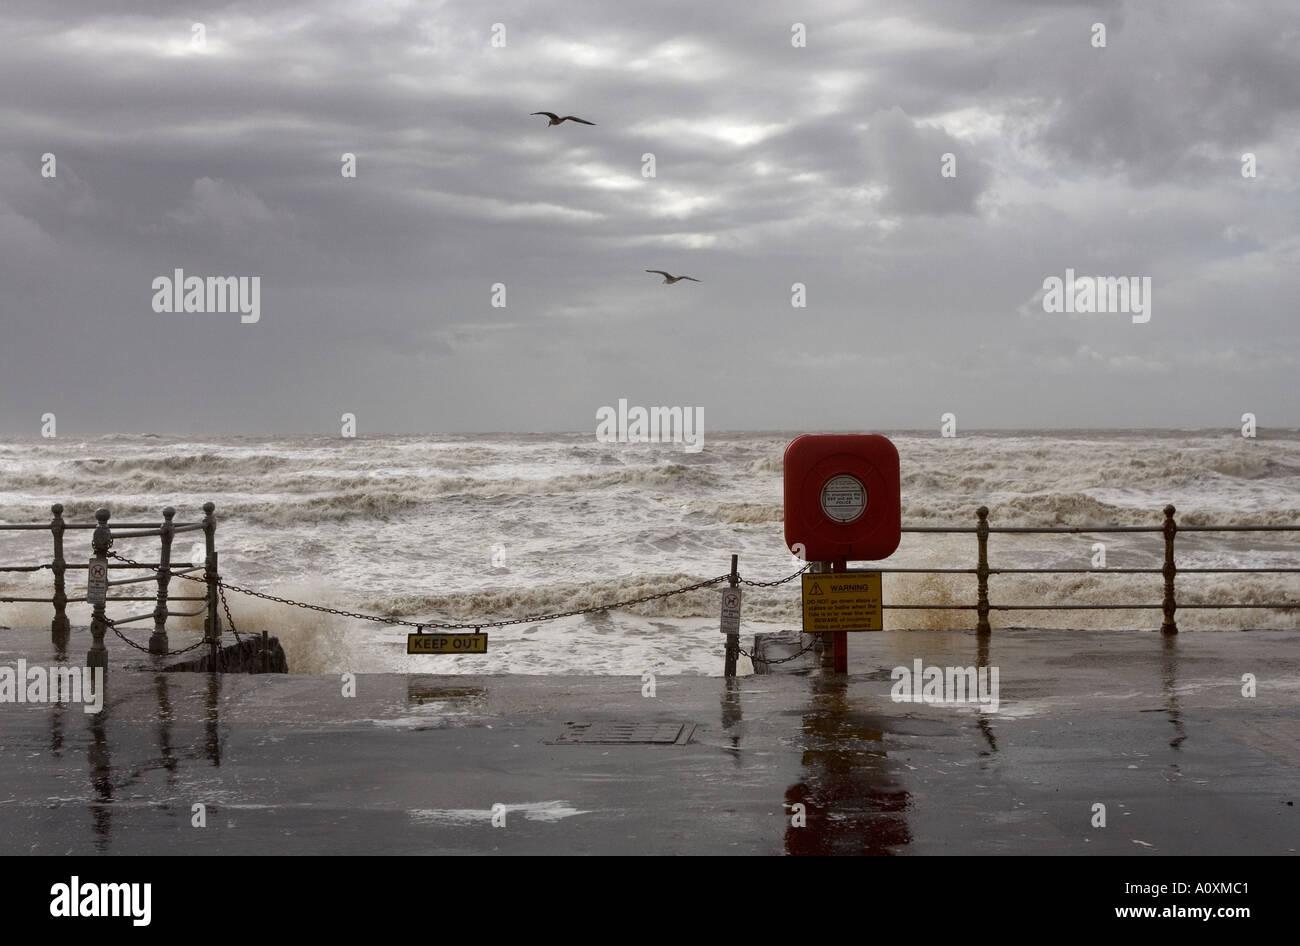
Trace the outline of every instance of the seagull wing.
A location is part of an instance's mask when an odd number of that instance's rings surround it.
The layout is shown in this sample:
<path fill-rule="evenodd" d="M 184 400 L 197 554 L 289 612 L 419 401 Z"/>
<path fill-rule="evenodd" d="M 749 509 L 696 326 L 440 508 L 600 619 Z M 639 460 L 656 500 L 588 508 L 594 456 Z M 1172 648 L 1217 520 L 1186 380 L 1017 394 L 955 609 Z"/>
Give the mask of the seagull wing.
<path fill-rule="evenodd" d="M 685 276 L 681 276 L 683 277 L 678 277 L 679 279 L 692 281 L 703 282 L 693 277 Z"/>
<path fill-rule="evenodd" d="M 540 115 L 545 116 L 555 121 L 560 121 L 559 117 L 554 113 L 543 111 L 531 113 L 531 115 Z"/>
<path fill-rule="evenodd" d="M 571 120 L 580 123 L 591 125 L 595 125 L 596 123 L 588 121 L 578 118 L 574 116 L 566 116 L 560 120 L 561 122 Z"/>
<path fill-rule="evenodd" d="M 673 278 L 670 274 L 664 271 L 656 270 L 648 270 L 648 268 L 645 272 L 650 273 L 658 274 L 663 276 L 667 279 Z"/>

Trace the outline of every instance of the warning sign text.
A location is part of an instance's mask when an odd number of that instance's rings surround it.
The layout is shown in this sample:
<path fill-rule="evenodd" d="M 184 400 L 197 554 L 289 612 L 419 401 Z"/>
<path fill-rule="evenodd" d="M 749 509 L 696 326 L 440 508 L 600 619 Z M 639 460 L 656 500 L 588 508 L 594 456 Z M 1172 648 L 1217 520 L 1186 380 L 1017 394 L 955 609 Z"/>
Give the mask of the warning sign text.
<path fill-rule="evenodd" d="M 808 633 L 881 630 L 883 626 L 881 572 L 853 572 L 849 573 L 820 573 L 803 575 L 803 631 Z"/>

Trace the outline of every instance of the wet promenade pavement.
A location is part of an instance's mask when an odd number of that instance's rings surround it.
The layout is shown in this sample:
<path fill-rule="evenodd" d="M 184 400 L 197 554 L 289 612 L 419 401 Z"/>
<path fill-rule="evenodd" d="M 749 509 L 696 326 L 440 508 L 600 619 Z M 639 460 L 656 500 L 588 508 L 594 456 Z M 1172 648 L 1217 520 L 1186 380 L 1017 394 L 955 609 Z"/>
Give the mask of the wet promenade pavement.
<path fill-rule="evenodd" d="M 1295 854 L 1300 838 L 1300 631 L 1182 633 L 998 630 L 983 644 L 973 632 L 887 632 L 852 635 L 849 676 L 656 677 L 653 698 L 637 677 L 358 675 L 350 698 L 340 676 L 162 674 L 108 640 L 114 660 L 103 712 L 88 715 L 80 705 L 0 703 L 0 853 L 228 853 L 1023 854 Z M 971 705 L 894 702 L 891 670 L 922 666 L 998 668 L 998 709 L 980 713 Z M 0 665 L 69 663 L 54 655 L 47 631 L 0 631 Z M 83 659 L 89 635 L 78 629 L 69 650 L 76 663 Z M 456 657 L 412 658 L 432 671 Z M 1255 697 L 1243 696 L 1243 674 L 1255 675 Z M 193 826 L 201 804 L 206 827 Z"/>

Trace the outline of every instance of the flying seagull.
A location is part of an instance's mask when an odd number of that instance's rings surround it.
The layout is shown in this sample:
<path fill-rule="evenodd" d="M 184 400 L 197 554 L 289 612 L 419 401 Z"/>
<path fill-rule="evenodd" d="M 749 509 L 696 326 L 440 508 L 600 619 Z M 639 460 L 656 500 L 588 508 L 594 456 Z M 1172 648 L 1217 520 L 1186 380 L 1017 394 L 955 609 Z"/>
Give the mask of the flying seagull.
<path fill-rule="evenodd" d="M 575 116 L 567 116 L 561 117 L 551 112 L 541 111 L 530 114 L 535 115 L 541 115 L 549 118 L 548 125 L 552 126 L 561 124 L 562 122 L 571 120 L 580 123 L 590 125 L 595 125 L 596 123 L 584 120 Z"/>
<path fill-rule="evenodd" d="M 646 272 L 657 274 L 664 276 L 664 284 L 673 284 L 682 280 L 701 282 L 702 281 L 689 276 L 674 276 L 664 271 L 656 270 L 646 270 Z"/>

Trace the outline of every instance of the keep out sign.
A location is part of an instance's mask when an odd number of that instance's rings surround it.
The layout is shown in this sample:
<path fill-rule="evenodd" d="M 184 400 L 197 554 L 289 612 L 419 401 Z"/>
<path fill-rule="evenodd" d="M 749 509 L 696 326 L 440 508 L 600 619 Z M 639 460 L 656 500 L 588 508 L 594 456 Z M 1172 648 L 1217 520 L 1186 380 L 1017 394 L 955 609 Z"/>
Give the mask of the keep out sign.
<path fill-rule="evenodd" d="M 807 434 L 799 436 L 787 446 L 784 457 L 785 537 L 787 545 L 797 555 L 802 544 L 802 557 L 809 561 L 873 561 L 886 558 L 896 550 L 901 540 L 900 464 L 897 449 L 887 437 L 874 434 Z"/>

